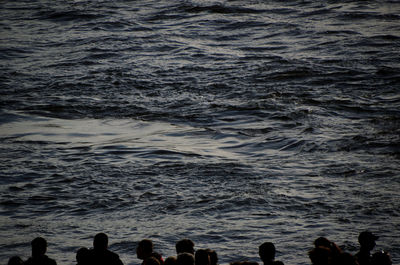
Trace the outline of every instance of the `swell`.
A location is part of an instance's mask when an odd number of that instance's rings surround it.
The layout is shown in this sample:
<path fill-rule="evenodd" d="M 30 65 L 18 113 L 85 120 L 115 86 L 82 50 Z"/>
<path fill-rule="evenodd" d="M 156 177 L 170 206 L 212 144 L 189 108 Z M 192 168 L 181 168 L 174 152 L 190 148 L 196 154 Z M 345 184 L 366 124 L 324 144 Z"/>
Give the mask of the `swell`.
<path fill-rule="evenodd" d="M 271 240 L 294 249 L 289 253 L 281 252 L 284 261 L 308 264 L 302 243 L 320 233 L 334 235 L 348 247 L 355 249 L 357 245 L 344 240 L 356 239 L 354 227 L 374 227 L 381 232 L 383 246 L 398 252 L 395 246 L 390 246 L 396 226 L 392 221 L 399 215 L 396 188 L 399 180 L 396 167 L 399 157 L 399 65 L 395 58 L 399 58 L 398 7 L 395 2 L 383 1 L 324 3 L 309 1 L 243 1 L 160 1 L 70 2 L 31 1 L 1 3 L 0 90 L 1 161 L 0 165 L 2 189 L 0 200 L 3 216 L 10 220 L 4 225 L 5 237 L 15 240 L 4 246 L 10 251 L 30 244 L 24 243 L 26 236 L 41 232 L 52 237 L 57 260 L 68 265 L 73 249 L 89 243 L 93 231 L 83 231 L 84 227 L 105 226 L 116 239 L 112 244 L 130 261 L 133 251 L 127 246 L 138 238 L 153 236 L 168 252 L 177 237 L 192 236 L 202 245 L 221 246 L 222 263 L 228 263 L 239 257 L 250 259 L 257 255 L 253 245 L 247 247 L 251 253 L 239 254 L 245 244 L 261 241 L 260 231 L 264 230 Z M 0 253 L 3 258 L 10 253 Z"/>

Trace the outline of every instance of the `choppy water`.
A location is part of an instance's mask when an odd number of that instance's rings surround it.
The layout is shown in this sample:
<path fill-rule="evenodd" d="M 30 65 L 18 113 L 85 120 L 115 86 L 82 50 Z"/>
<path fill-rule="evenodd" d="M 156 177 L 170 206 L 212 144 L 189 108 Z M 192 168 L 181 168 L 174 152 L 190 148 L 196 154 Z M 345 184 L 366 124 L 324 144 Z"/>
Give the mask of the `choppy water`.
<path fill-rule="evenodd" d="M 258 261 L 257 246 L 264 241 L 274 241 L 278 250 L 277 258 L 288 264 L 309 264 L 307 253 L 317 236 L 326 236 L 353 254 L 358 249 L 357 234 L 367 228 L 381 236 L 376 248 L 390 251 L 395 265 L 400 262 L 400 165 L 400 3 L 396 1 L 258 1 L 254 0 L 234 1 L 40 1 L 0 1 L 0 173 L 1 177 L 0 216 L 0 258 L 3 263 L 12 255 L 30 256 L 30 240 L 39 235 L 49 240 L 48 254 L 60 264 L 74 264 L 76 250 L 81 246 L 91 247 L 93 234 L 101 231 L 110 234 L 111 249 L 118 253 L 125 264 L 140 264 L 135 254 L 136 241 L 150 237 L 164 256 L 174 255 L 174 242 L 184 237 L 192 238 L 198 248 L 210 247 L 216 250 L 222 263 L 245 259 Z"/>

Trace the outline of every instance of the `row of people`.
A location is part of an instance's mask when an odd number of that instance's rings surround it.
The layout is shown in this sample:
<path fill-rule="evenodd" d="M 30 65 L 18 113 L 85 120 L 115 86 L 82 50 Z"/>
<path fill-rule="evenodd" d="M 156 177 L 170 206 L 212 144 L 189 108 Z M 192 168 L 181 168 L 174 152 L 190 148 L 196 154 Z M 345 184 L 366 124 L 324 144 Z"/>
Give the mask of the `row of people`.
<path fill-rule="evenodd" d="M 358 240 L 360 245 L 360 250 L 354 255 L 343 251 L 333 242 L 324 237 L 320 237 L 314 241 L 314 248 L 308 253 L 311 261 L 312 265 L 391 265 L 392 263 L 389 253 L 381 251 L 374 253 L 372 256 L 371 253 L 376 244 L 377 236 L 368 231 L 364 231 L 359 234 Z"/>
<path fill-rule="evenodd" d="M 336 244 L 323 237 L 318 238 L 314 242 L 314 248 L 308 253 L 312 265 L 392 265 L 391 259 L 389 254 L 385 252 L 377 252 L 371 256 L 371 252 L 376 245 L 375 241 L 379 238 L 368 231 L 360 232 L 358 239 L 360 246 L 360 250 L 354 256 L 341 250 Z M 176 243 L 176 256 L 170 256 L 164 260 L 161 254 L 154 251 L 154 246 L 152 241 L 148 239 L 144 239 L 138 243 L 136 250 L 137 258 L 142 260 L 142 265 L 218 265 L 218 255 L 214 250 L 208 249 L 199 249 L 195 252 L 193 240 L 188 239 L 182 239 Z M 77 265 L 124 265 L 118 255 L 108 249 L 108 236 L 103 233 L 99 233 L 94 237 L 92 249 L 84 248 L 80 248 L 76 254 Z M 25 263 L 18 255 L 10 258 L 8 265 L 56 265 L 56 261 L 50 258 L 46 255 L 47 243 L 44 238 L 38 237 L 31 242 L 32 250 L 32 256 Z M 276 250 L 274 244 L 270 242 L 266 242 L 259 246 L 259 256 L 264 265 L 284 265 L 283 262 L 275 260 Z M 229 265 L 258 265 L 257 262 L 243 261 L 245 262 L 233 262 Z"/>

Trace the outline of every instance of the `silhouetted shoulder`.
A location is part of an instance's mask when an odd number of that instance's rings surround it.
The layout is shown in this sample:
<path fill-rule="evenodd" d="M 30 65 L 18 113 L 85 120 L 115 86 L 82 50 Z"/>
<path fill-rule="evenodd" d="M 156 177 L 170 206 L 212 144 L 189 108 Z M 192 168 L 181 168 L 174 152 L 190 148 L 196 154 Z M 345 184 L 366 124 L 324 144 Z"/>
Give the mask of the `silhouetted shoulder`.
<path fill-rule="evenodd" d="M 358 264 L 355 257 L 349 253 L 343 252 L 341 253 L 335 257 L 334 258 L 332 262 L 333 265 L 358 265 Z"/>
<path fill-rule="evenodd" d="M 111 264 L 119 265 L 123 265 L 122 261 L 120 260 L 119 255 L 113 252 L 109 251 L 108 251 L 110 256 L 110 260 L 114 263 Z"/>
<path fill-rule="evenodd" d="M 45 255 L 39 258 L 33 257 L 32 257 L 27 260 L 24 264 L 25 265 L 57 265 L 56 261 L 50 258 L 49 258 Z"/>
<path fill-rule="evenodd" d="M 23 260 L 18 256 L 14 256 L 10 258 L 8 262 L 8 265 L 23 265 Z"/>
<path fill-rule="evenodd" d="M 122 261 L 120 260 L 119 255 L 115 253 L 108 250 L 104 250 L 100 252 L 93 249 L 89 251 L 89 264 L 104 265 L 123 265 Z"/>
<path fill-rule="evenodd" d="M 384 251 L 380 251 L 373 254 L 372 257 L 371 264 L 374 265 L 392 265 L 392 262 L 391 257 L 389 253 Z"/>
<path fill-rule="evenodd" d="M 143 261 L 143 265 L 161 265 L 159 259 L 158 259 L 155 257 L 151 256 L 147 258 Z"/>

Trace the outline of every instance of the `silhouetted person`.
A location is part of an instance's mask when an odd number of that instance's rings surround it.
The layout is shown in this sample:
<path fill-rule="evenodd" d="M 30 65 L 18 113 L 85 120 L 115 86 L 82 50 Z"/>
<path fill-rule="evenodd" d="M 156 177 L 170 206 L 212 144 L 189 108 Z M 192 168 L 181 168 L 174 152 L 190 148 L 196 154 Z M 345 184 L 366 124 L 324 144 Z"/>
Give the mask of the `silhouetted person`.
<path fill-rule="evenodd" d="M 90 265 L 123 265 L 123 264 L 118 255 L 112 251 L 108 250 L 108 236 L 103 233 L 99 233 L 95 235 L 93 243 L 93 248 L 89 252 Z"/>
<path fill-rule="evenodd" d="M 176 265 L 194 265 L 195 263 L 195 258 L 193 254 L 186 252 L 178 254 L 177 259 Z"/>
<path fill-rule="evenodd" d="M 359 234 L 358 240 L 360 244 L 360 248 L 359 252 L 356 253 L 355 256 L 359 264 L 360 265 L 371 265 L 371 256 L 370 251 L 372 251 L 376 244 L 375 242 L 379 237 L 372 234 L 372 233 L 368 231 L 364 231 Z"/>
<path fill-rule="evenodd" d="M 161 265 L 159 260 L 155 257 L 153 256 L 149 256 L 151 257 L 146 258 L 143 262 L 144 265 Z"/>
<path fill-rule="evenodd" d="M 207 249 L 208 255 L 209 253 L 210 261 L 210 265 L 218 265 L 218 256 L 216 252 L 216 251 L 209 249 Z"/>
<path fill-rule="evenodd" d="M 330 249 L 322 246 L 320 246 L 313 249 L 309 252 L 309 257 L 313 265 L 326 265 L 330 264 L 332 257 L 332 253 Z"/>
<path fill-rule="evenodd" d="M 189 239 L 181 239 L 183 240 L 179 240 L 176 244 L 176 252 L 177 254 L 184 253 L 189 253 L 194 255 L 195 252 L 194 249 L 195 244 Z"/>
<path fill-rule="evenodd" d="M 265 242 L 259 246 L 259 256 L 262 261 L 264 264 L 265 265 L 269 265 L 276 264 L 275 258 L 276 250 L 274 244 L 270 242 Z"/>
<path fill-rule="evenodd" d="M 176 265 L 177 261 L 176 257 L 172 256 L 171 256 L 167 258 L 166 258 L 164 262 L 164 265 Z"/>
<path fill-rule="evenodd" d="M 331 251 L 332 259 L 334 260 L 341 252 L 342 254 L 342 250 L 333 242 L 324 237 L 318 237 L 314 242 L 315 247 L 322 247 L 329 248 Z"/>
<path fill-rule="evenodd" d="M 314 242 L 314 246 L 316 247 L 323 246 L 329 248 L 330 248 L 331 243 L 332 242 L 327 239 L 328 238 L 322 237 L 317 238 Z"/>
<path fill-rule="evenodd" d="M 207 250 L 203 249 L 200 249 L 195 252 L 195 265 L 210 265 L 210 258 Z"/>
<path fill-rule="evenodd" d="M 358 263 L 355 257 L 349 253 L 343 252 L 342 252 L 335 256 L 332 263 L 334 265 L 358 265 Z"/>
<path fill-rule="evenodd" d="M 56 265 L 56 261 L 52 259 L 45 255 L 45 254 L 47 250 L 47 242 L 44 238 L 40 237 L 36 237 L 31 243 L 32 249 L 32 257 L 31 257 L 23 264 L 28 265 Z"/>
<path fill-rule="evenodd" d="M 23 265 L 23 260 L 18 256 L 14 256 L 10 258 L 8 262 L 8 265 Z"/>
<path fill-rule="evenodd" d="M 143 260 L 143 262 L 142 264 L 144 265 L 146 259 L 152 257 L 156 257 L 161 265 L 164 263 L 162 256 L 158 253 L 153 251 L 153 243 L 151 240 L 147 239 L 142 239 L 144 240 L 140 241 L 138 245 L 136 250 L 137 258 Z"/>
<path fill-rule="evenodd" d="M 330 249 L 334 255 L 338 254 L 342 252 L 340 248 L 333 242 L 324 237 L 318 237 L 314 242 L 315 247 L 317 247 L 322 246 Z"/>
<path fill-rule="evenodd" d="M 389 253 L 382 251 L 378 252 L 377 252 L 372 255 L 371 262 L 372 265 L 392 265 L 392 261 L 390 256 Z"/>
<path fill-rule="evenodd" d="M 77 251 L 76 256 L 77 265 L 88 265 L 90 262 L 90 252 L 88 248 L 82 247 Z"/>
<path fill-rule="evenodd" d="M 149 257 L 150 257 L 153 251 L 153 243 L 151 240 L 147 239 L 143 239 L 143 240 L 139 242 L 137 247 L 136 250 L 137 258 L 143 260 L 144 260 Z"/>

